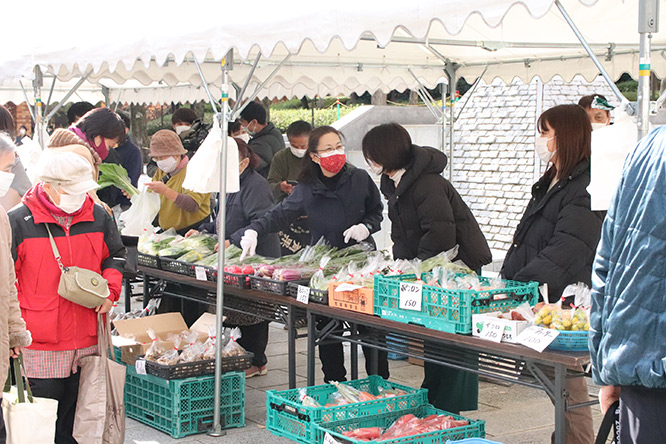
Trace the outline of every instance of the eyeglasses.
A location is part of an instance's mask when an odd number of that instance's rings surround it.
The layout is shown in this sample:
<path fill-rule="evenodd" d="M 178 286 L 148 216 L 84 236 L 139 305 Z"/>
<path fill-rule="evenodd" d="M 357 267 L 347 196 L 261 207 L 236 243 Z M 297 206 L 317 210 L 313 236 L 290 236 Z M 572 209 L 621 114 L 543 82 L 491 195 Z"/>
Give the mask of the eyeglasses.
<path fill-rule="evenodd" d="M 319 155 L 327 153 L 338 150 L 344 149 L 343 145 L 340 143 L 339 143 L 335 146 L 328 146 L 322 150 L 317 149 L 316 153 Z"/>

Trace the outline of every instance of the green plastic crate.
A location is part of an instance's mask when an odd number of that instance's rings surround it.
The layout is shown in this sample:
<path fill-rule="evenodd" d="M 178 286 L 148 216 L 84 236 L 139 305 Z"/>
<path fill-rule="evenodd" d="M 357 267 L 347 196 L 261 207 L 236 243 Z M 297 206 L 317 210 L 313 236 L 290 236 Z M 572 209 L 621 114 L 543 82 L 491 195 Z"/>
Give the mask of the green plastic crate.
<path fill-rule="evenodd" d="M 469 425 L 443 430 L 381 441 L 382 444 L 396 444 L 400 443 L 419 444 L 443 444 L 450 440 L 455 441 L 467 438 L 485 438 L 485 421 L 471 419 L 437 409 L 430 405 L 425 405 L 419 407 L 367 417 L 360 417 L 316 425 L 314 439 L 310 442 L 319 444 L 323 443 L 325 433 L 329 433 L 334 440 L 343 443 L 359 443 L 363 441 L 345 437 L 342 432 L 364 427 L 378 427 L 385 429 L 391 426 L 395 420 L 406 414 L 412 414 L 421 418 L 434 414 L 452 416 L 456 419 L 463 419 L 469 421 Z"/>
<path fill-rule="evenodd" d="M 277 435 L 286 437 L 292 440 L 308 444 L 312 442 L 314 435 L 316 423 L 323 423 L 363 416 L 375 415 L 380 413 L 403 410 L 420 406 L 427 404 L 427 390 L 413 388 L 388 381 L 376 375 L 372 375 L 367 378 L 345 382 L 345 384 L 374 395 L 379 395 L 379 387 L 400 389 L 406 391 L 405 395 L 334 407 L 304 407 L 299 400 L 300 396 L 299 389 L 266 392 L 267 398 L 266 402 L 267 408 L 266 423 L 267 429 Z M 331 384 L 307 387 L 307 394 L 322 405 L 326 404 L 329 395 L 338 390 Z"/>
<path fill-rule="evenodd" d="M 120 347 L 113 346 L 113 348 L 114 358 L 115 362 L 125 365 L 125 364 L 121 359 L 121 355 L 122 353 Z"/>
<path fill-rule="evenodd" d="M 506 311 L 515 308 L 524 302 L 534 305 L 538 302 L 538 283 L 534 282 L 526 283 L 504 280 L 505 288 L 481 291 L 469 290 L 450 290 L 423 284 L 421 311 L 399 309 L 400 293 L 400 281 L 415 281 L 415 275 L 410 275 L 389 276 L 379 275 L 375 276 L 374 297 L 374 313 L 383 318 L 400 322 L 420 325 L 443 332 L 463 334 L 472 334 L 472 314 L 476 314 L 497 311 Z M 489 283 L 489 278 L 479 277 L 481 283 Z M 426 274 L 421 277 L 426 281 Z M 498 296 L 504 299 L 493 299 Z"/>
<path fill-rule="evenodd" d="M 212 427 L 213 421 L 215 379 L 213 375 L 173 380 L 166 380 L 150 375 L 139 375 L 133 366 L 127 366 L 127 375 L 125 389 L 125 404 L 127 416 L 166 433 L 175 438 L 205 432 Z M 241 372 L 229 372 L 221 376 L 221 388 L 220 411 L 222 428 L 245 427 L 245 374 Z"/>

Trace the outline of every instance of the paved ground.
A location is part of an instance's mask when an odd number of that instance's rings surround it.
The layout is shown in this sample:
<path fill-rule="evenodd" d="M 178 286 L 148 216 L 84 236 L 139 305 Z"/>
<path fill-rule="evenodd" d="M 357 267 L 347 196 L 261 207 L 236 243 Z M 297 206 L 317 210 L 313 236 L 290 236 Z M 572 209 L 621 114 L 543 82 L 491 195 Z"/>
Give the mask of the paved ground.
<path fill-rule="evenodd" d="M 203 434 L 177 439 L 128 418 L 125 443 L 138 444 L 165 444 L 169 443 L 194 444 L 230 443 L 239 444 L 262 443 L 279 444 L 293 442 L 286 439 L 275 436 L 265 429 L 266 410 L 265 405 L 265 390 L 283 390 L 288 388 L 287 334 L 280 325 L 271 324 L 269 344 L 267 352 L 269 373 L 265 376 L 251 378 L 246 381 L 246 427 L 239 429 L 229 429 L 225 437 L 215 438 Z M 549 444 L 554 425 L 552 404 L 544 392 L 516 385 L 506 386 L 481 381 L 479 399 L 479 410 L 472 412 L 462 412 L 465 417 L 486 420 L 487 438 L 506 444 Z M 419 386 L 423 376 L 422 368 L 403 361 L 390 361 L 391 379 L 410 386 Z M 297 344 L 297 386 L 306 386 L 306 339 L 298 339 Z M 593 410 L 595 418 L 595 428 L 600 423 L 601 415 L 597 407 Z M 323 376 L 318 368 L 317 384 L 323 383 Z M 359 367 L 360 376 L 364 377 L 365 373 L 360 371 L 365 367 L 360 362 Z M 596 388 L 590 387 L 590 393 L 596 393 Z M 363 353 L 359 351 L 362 360 Z M 351 367 L 347 364 L 348 372 Z"/>

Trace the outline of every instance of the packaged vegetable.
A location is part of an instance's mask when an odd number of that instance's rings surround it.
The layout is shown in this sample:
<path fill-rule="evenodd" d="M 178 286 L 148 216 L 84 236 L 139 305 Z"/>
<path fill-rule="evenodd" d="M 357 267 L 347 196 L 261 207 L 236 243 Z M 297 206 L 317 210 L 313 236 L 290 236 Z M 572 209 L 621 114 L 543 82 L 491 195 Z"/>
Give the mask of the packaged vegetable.
<path fill-rule="evenodd" d="M 157 358 L 156 363 L 163 365 L 173 365 L 179 362 L 179 357 L 180 335 L 174 335 L 169 339 L 173 342 L 173 347 L 163 353 Z"/>
<path fill-rule="evenodd" d="M 303 406 L 310 407 L 321 407 L 321 405 L 313 398 L 307 395 L 307 389 L 305 388 L 300 388 L 299 391 L 299 400 Z"/>
<path fill-rule="evenodd" d="M 325 254 L 320 260 L 318 269 L 313 275 L 310 280 L 309 287 L 320 290 L 324 290 L 328 288 L 328 283 L 330 279 L 325 278 L 324 270 L 331 259 L 331 256 Z"/>
<path fill-rule="evenodd" d="M 160 344 L 160 340 L 157 336 L 155 332 L 152 328 L 147 329 L 147 333 L 150 338 L 152 342 L 145 354 L 145 359 L 150 360 L 156 361 L 165 351 Z"/>

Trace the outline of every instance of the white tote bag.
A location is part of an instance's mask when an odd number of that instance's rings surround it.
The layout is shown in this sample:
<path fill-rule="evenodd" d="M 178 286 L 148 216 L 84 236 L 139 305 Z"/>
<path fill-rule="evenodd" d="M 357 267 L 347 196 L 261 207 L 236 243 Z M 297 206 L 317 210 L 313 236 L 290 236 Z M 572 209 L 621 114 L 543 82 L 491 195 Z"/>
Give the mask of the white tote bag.
<path fill-rule="evenodd" d="M 189 190 L 200 193 L 220 192 L 220 162 L 222 143 L 222 136 L 219 122 L 216 118 L 210 132 L 190 160 L 187 167 L 186 177 L 183 183 L 183 187 Z M 234 139 L 229 136 L 227 146 L 226 181 L 226 193 L 238 192 L 240 188 L 239 182 L 238 153 L 238 148 Z"/>
<path fill-rule="evenodd" d="M 55 427 L 57 415 L 58 401 L 46 398 L 34 397 L 26 384 L 27 391 L 23 391 L 23 381 L 17 360 L 13 360 L 15 364 L 15 374 L 19 376 L 17 383 L 21 390 L 13 385 L 9 392 L 4 392 L 2 399 L 2 408 L 7 434 L 7 444 L 29 444 L 42 443 L 46 444 L 53 443 L 55 438 Z M 19 392 L 23 392 L 23 396 L 19 396 Z"/>

